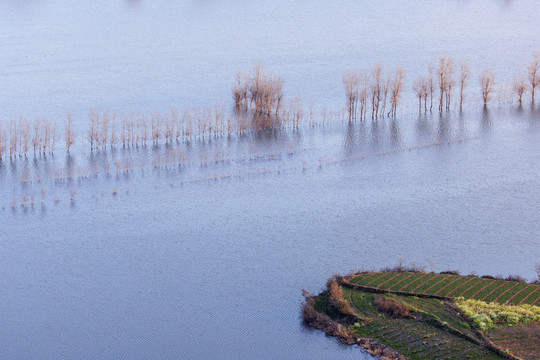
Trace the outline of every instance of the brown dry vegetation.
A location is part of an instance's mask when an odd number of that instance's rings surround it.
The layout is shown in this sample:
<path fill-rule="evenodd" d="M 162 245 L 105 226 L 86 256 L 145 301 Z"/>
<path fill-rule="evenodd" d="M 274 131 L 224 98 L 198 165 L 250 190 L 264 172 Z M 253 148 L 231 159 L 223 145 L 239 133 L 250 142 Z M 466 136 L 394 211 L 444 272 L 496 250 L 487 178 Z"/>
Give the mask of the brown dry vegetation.
<path fill-rule="evenodd" d="M 378 310 L 381 312 L 396 318 L 413 318 L 409 308 L 405 305 L 395 300 L 396 299 L 380 296 L 376 296 L 374 299 L 374 303 Z"/>

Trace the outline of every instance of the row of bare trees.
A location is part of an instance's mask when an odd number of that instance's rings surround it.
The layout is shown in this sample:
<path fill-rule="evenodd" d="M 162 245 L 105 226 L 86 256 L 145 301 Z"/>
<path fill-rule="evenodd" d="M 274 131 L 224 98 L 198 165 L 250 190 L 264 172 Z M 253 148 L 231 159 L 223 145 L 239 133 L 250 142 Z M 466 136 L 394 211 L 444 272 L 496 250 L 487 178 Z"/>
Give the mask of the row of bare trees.
<path fill-rule="evenodd" d="M 41 154 L 53 153 L 59 138 L 56 127 L 56 122 L 45 119 L 37 118 L 32 125 L 25 117 L 19 117 L 10 119 L 5 128 L 0 122 L 0 160 L 7 156 L 11 158 L 18 156 L 27 156 L 29 152 L 33 152 L 35 156 Z"/>
<path fill-rule="evenodd" d="M 394 72 L 384 77 L 381 64 L 376 64 L 369 75 L 364 72 L 350 71 L 344 74 L 343 79 L 347 101 L 347 110 L 349 122 L 358 117 L 363 120 L 366 116 L 369 100 L 371 103 L 371 115 L 372 119 L 385 116 L 396 116 L 397 108 L 402 93 L 405 76 L 404 69 L 399 65 Z M 390 110 L 386 112 L 388 102 L 390 106 Z"/>
<path fill-rule="evenodd" d="M 88 118 L 89 123 L 86 135 L 80 138 L 86 139 L 91 149 L 99 149 L 114 148 L 119 145 L 126 147 L 160 143 L 164 140 L 166 144 L 174 142 L 187 141 L 222 136 L 238 135 L 253 131 L 260 130 L 265 123 L 264 128 L 277 126 L 274 122 L 278 117 L 258 113 L 252 114 L 244 112 L 238 114 L 226 113 L 224 105 L 217 105 L 201 108 L 192 108 L 186 107 L 180 115 L 175 108 L 168 113 L 154 112 L 148 115 L 137 113 L 119 115 L 115 112 L 99 112 L 95 110 L 90 111 Z M 45 119 L 36 119 L 32 125 L 25 117 L 11 119 L 5 128 L 0 121 L 0 160 L 5 156 L 12 158 L 19 156 L 26 156 L 33 149 L 34 155 L 53 153 L 57 143 L 61 137 L 57 131 L 56 121 L 49 121 Z M 298 128 L 304 114 L 301 98 L 297 97 L 288 104 L 282 107 L 279 118 L 280 122 L 279 126 Z M 68 154 L 79 138 L 75 129 L 72 113 L 67 113 L 64 123 L 64 139 L 66 151 Z M 253 117 L 260 119 L 254 122 Z"/>
<path fill-rule="evenodd" d="M 429 99 L 429 110 L 432 111 L 435 86 L 438 85 L 439 95 L 439 111 L 450 109 L 451 102 L 452 90 L 455 85 L 455 72 L 456 68 L 454 60 L 447 56 L 441 56 L 438 67 L 435 71 L 431 63 L 428 65 L 428 77 L 421 76 L 413 83 L 413 90 L 418 100 L 419 111 L 428 111 L 428 97 Z M 534 105 L 536 87 L 540 86 L 540 52 L 536 52 L 533 56 L 533 60 L 528 66 L 526 75 L 522 74 L 516 79 L 512 85 L 512 91 L 517 97 L 518 102 L 521 106 L 524 93 L 530 89 L 531 93 L 531 100 Z M 479 82 L 484 106 L 487 106 L 492 97 L 495 90 L 495 77 L 492 69 L 484 69 L 479 76 Z M 460 70 L 458 82 L 459 90 L 459 108 L 462 109 L 465 97 L 465 92 L 470 80 L 470 68 L 467 61 L 463 60 L 460 65 Z"/>

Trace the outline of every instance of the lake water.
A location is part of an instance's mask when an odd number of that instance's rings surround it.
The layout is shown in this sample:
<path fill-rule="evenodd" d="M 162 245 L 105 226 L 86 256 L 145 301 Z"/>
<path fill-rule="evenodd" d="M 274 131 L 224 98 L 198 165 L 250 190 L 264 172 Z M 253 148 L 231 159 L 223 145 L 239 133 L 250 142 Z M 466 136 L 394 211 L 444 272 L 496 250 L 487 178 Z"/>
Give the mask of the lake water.
<path fill-rule="evenodd" d="M 359 349 L 340 345 L 336 341 L 301 325 L 302 288 L 318 293 L 332 274 L 395 265 L 399 257 L 437 271 L 456 269 L 465 274 L 518 274 L 532 281 L 540 254 L 538 207 L 540 196 L 540 111 L 526 101 L 521 109 L 504 98 L 495 98 L 487 111 L 479 105 L 478 76 L 483 68 L 492 67 L 500 85 L 515 78 L 540 48 L 540 22 L 535 1 L 347 1 L 339 4 L 292 2 L 187 1 L 176 3 L 161 1 L 94 2 L 90 4 L 0 0 L 0 120 L 4 125 L 15 116 L 56 118 L 60 132 L 66 112 L 73 112 L 78 141 L 68 157 L 60 141 L 55 155 L 0 160 L 0 358 L 19 358 L 269 358 L 372 358 Z M 232 108 L 231 87 L 237 69 L 249 70 L 257 60 L 284 79 L 287 98 L 301 94 L 305 115 L 301 128 L 198 139 L 185 142 L 91 151 L 85 137 L 90 110 L 149 113 L 219 103 Z M 378 61 L 388 70 L 401 63 L 407 72 L 406 91 L 396 117 L 348 124 L 339 114 L 344 104 L 342 73 L 352 68 L 369 69 Z M 419 115 L 411 88 L 414 79 L 442 54 L 469 61 L 472 73 L 465 110 Z M 314 103 L 314 127 L 307 122 L 309 103 Z"/>

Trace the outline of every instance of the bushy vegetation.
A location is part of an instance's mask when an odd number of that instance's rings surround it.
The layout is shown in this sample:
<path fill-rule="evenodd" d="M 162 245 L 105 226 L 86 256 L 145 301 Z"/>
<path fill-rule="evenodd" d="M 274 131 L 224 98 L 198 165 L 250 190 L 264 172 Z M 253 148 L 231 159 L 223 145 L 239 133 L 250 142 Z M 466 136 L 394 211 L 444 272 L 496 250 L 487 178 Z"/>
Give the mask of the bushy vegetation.
<path fill-rule="evenodd" d="M 481 331 L 507 326 L 513 326 L 531 321 L 540 321 L 540 307 L 531 305 L 504 305 L 496 303 L 488 303 L 483 301 L 471 299 L 465 299 L 461 297 L 454 300 L 456 304 L 466 316 L 468 316 Z"/>
<path fill-rule="evenodd" d="M 411 318 L 412 316 L 409 308 L 405 305 L 399 302 L 392 298 L 388 297 L 376 296 L 374 302 L 376 309 L 383 313 L 397 318 Z"/>

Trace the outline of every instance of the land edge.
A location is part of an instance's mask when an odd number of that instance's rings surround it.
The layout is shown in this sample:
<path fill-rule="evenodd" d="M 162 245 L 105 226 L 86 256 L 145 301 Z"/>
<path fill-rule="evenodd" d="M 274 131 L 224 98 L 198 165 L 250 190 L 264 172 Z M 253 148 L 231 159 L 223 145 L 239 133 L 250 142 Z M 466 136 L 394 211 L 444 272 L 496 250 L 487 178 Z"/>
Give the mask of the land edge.
<path fill-rule="evenodd" d="M 304 324 L 323 331 L 328 336 L 337 338 L 341 343 L 349 345 L 356 345 L 364 349 L 368 354 L 379 357 L 382 360 L 409 360 L 409 358 L 388 346 L 369 338 L 359 337 L 346 330 L 344 326 L 331 318 L 326 314 L 318 312 L 315 308 L 315 297 L 304 292 L 305 302 L 302 312 Z"/>
<path fill-rule="evenodd" d="M 372 339 L 368 338 L 359 337 L 349 331 L 341 324 L 326 314 L 318 312 L 315 308 L 315 296 L 303 291 L 305 302 L 302 311 L 303 320 L 305 324 L 322 331 L 328 336 L 335 337 L 341 342 L 348 345 L 357 345 L 365 349 L 368 354 L 375 356 L 382 360 L 409 360 L 409 358 L 388 346 Z M 436 323 L 435 325 L 477 344 L 507 359 L 514 360 L 524 360 L 524 359 L 500 348 L 494 343 L 466 317 L 462 315 L 462 319 L 470 326 L 472 331 L 482 340 L 480 341 L 469 336 L 437 320 L 433 319 Z M 379 293 L 386 293 L 399 295 L 423 297 L 424 298 L 433 298 L 442 300 L 455 311 L 459 311 L 453 303 L 453 298 L 434 295 L 395 291 L 354 284 L 351 284 L 348 280 L 351 276 L 342 276 L 338 275 L 333 277 L 338 285 L 352 289 L 356 289 L 368 292 Z M 345 320 L 345 323 L 351 324 L 357 321 L 364 321 L 365 319 L 355 314 L 345 313 L 338 309 L 341 319 Z"/>

